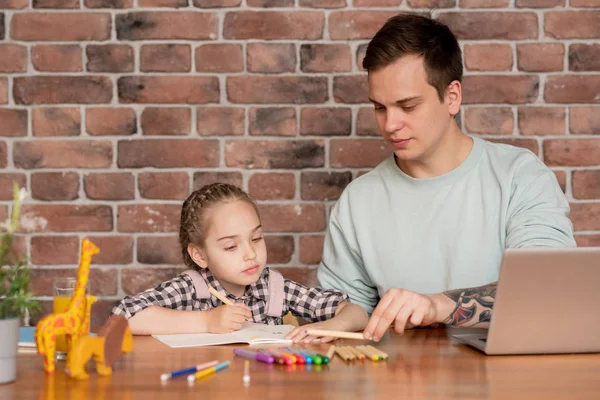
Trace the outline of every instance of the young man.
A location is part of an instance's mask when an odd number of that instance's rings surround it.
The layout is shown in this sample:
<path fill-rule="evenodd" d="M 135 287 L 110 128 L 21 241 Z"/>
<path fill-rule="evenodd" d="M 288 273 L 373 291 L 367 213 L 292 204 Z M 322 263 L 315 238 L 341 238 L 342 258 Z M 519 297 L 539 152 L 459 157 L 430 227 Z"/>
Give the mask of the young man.
<path fill-rule="evenodd" d="M 322 287 L 345 290 L 354 302 L 361 305 L 372 315 L 364 332 L 367 337 L 379 340 L 392 323 L 399 334 L 407 327 L 441 323 L 466 326 L 484 326 L 490 321 L 501 258 L 505 248 L 532 247 L 574 247 L 573 229 L 569 218 L 569 205 L 553 173 L 530 151 L 508 145 L 492 143 L 465 135 L 456 122 L 462 99 L 462 68 L 461 53 L 457 40 L 448 27 L 425 16 L 414 14 L 400 14 L 387 22 L 369 43 L 363 65 L 368 72 L 369 92 L 380 131 L 395 153 L 370 172 L 354 181 L 345 189 L 331 215 L 318 277 Z"/>

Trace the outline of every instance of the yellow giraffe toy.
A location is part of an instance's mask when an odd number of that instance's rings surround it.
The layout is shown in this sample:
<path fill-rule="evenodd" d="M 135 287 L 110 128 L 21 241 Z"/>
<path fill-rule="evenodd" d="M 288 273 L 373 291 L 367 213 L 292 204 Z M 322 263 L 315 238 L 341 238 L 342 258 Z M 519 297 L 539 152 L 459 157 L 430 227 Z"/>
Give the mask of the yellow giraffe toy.
<path fill-rule="evenodd" d="M 74 294 L 69 303 L 67 310 L 63 313 L 51 314 L 45 317 L 38 322 L 35 333 L 35 337 L 38 353 L 44 357 L 44 368 L 47 374 L 53 374 L 55 370 L 55 361 L 56 339 L 57 335 L 67 335 L 68 350 L 76 342 L 81 332 L 82 326 L 85 326 L 86 314 L 88 310 L 85 293 L 88 280 L 92 256 L 99 253 L 99 249 L 89 239 L 83 238 L 81 248 L 81 258 L 78 270 L 77 280 Z"/>

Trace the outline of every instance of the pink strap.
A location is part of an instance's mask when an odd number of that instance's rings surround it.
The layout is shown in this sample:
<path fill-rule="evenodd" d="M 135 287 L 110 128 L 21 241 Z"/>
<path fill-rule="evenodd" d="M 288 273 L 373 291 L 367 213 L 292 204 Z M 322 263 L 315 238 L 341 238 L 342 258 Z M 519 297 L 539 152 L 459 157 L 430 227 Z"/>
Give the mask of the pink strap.
<path fill-rule="evenodd" d="M 190 269 L 182 273 L 188 275 L 191 279 L 194 285 L 196 292 L 196 297 L 199 299 L 203 299 L 210 298 L 210 294 L 208 290 L 208 287 L 205 281 L 198 272 L 198 271 Z"/>
<path fill-rule="evenodd" d="M 269 270 L 269 284 L 267 309 L 266 312 L 268 316 L 275 317 L 281 317 L 283 313 L 283 310 L 285 298 L 284 279 L 282 275 L 277 271 L 271 268 Z"/>

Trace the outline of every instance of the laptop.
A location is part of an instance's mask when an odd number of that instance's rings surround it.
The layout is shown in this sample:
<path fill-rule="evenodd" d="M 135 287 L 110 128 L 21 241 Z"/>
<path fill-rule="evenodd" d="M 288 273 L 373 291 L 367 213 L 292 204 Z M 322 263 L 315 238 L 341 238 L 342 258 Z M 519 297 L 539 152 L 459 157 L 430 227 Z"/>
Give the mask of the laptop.
<path fill-rule="evenodd" d="M 589 353 L 600 352 L 600 247 L 594 248 L 530 249 L 507 249 L 504 253 L 500 270 L 495 302 L 489 327 L 486 334 L 451 334 L 452 337 L 489 355 L 526 354 Z"/>

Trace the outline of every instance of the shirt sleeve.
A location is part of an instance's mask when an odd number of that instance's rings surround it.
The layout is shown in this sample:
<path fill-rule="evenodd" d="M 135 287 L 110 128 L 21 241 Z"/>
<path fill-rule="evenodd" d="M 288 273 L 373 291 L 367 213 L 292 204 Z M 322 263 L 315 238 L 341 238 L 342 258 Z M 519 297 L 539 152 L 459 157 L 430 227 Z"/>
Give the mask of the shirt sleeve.
<path fill-rule="evenodd" d="M 325 321 L 334 317 L 339 304 L 348 300 L 347 294 L 337 290 L 317 288 L 310 288 L 290 280 L 285 280 L 285 300 L 287 306 L 294 316 L 298 316 L 311 322 Z"/>
<path fill-rule="evenodd" d="M 555 247 L 575 247 L 576 245 L 573 234 L 573 225 L 569 218 L 570 210 L 569 204 L 559 185 L 554 173 L 549 169 L 535 156 L 522 164 L 514 178 L 508 210 L 508 219 L 506 227 L 506 248 Z"/>
<path fill-rule="evenodd" d="M 347 199 L 342 195 L 331 214 L 328 228 L 326 233 L 322 258 L 317 274 L 320 287 L 340 290 L 348 294 L 351 302 L 360 305 L 371 315 L 379 300 L 379 292 L 366 271 L 363 260 L 358 250 L 357 242 L 352 223 L 351 212 Z"/>
<path fill-rule="evenodd" d="M 119 304 L 113 308 L 112 315 L 122 315 L 129 319 L 141 311 L 150 306 L 158 306 L 168 308 L 175 310 L 192 310 L 196 299 L 193 283 L 187 275 L 180 275 L 170 280 L 162 283 L 152 289 L 147 290 L 134 296 L 127 296 L 121 300 Z"/>

